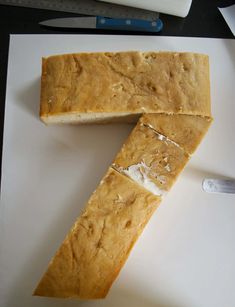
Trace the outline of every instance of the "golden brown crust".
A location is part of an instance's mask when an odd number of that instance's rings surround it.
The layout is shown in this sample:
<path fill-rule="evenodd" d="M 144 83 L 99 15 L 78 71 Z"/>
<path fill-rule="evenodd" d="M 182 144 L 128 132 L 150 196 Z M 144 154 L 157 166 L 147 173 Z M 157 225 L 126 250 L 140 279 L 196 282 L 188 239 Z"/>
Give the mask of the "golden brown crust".
<path fill-rule="evenodd" d="M 40 106 L 40 117 L 41 117 L 49 111 L 48 106 L 48 100 L 46 104 L 44 103 L 41 102 L 44 101 L 45 101 L 46 87 L 47 78 L 46 73 L 47 70 L 46 65 L 46 59 L 44 58 L 42 58 L 42 63 L 41 70 L 42 68 L 41 79 L 41 84 L 40 101 L 41 101 Z"/>
<path fill-rule="evenodd" d="M 141 117 L 140 122 L 146 125 L 151 127 L 161 134 L 167 137 L 181 146 L 187 153 L 192 154 L 196 149 L 199 144 L 209 128 L 213 120 L 211 117 L 206 117 L 187 115 L 171 114 L 173 115 L 163 114 L 145 114 Z"/>
<path fill-rule="evenodd" d="M 106 113 L 125 113 L 129 114 L 154 113 L 172 113 L 193 114 L 205 116 L 211 116 L 210 102 L 209 65 L 208 56 L 200 54 L 190 53 L 162 52 L 134 52 L 100 53 L 84 53 L 53 56 L 43 59 L 43 65 L 41 91 L 41 109 L 40 113 L 42 120 L 49 122 L 53 116 L 64 115 L 68 117 L 73 114 Z"/>
<path fill-rule="evenodd" d="M 164 194 L 164 192 L 169 190 L 188 161 L 189 157 L 187 153 L 185 153 L 183 149 L 169 139 L 162 136 L 149 127 L 144 125 L 141 121 L 139 121 L 120 151 L 114 160 L 113 166 L 121 172 L 126 174 L 133 179 L 143 185 L 148 184 L 152 186 L 151 182 L 157 186 L 156 193 Z"/>
<path fill-rule="evenodd" d="M 106 175 L 90 198 L 84 212 L 77 220 L 54 257 L 35 291 L 34 295 L 57 297 L 77 297 L 85 299 L 104 298 L 114 280 L 125 262 L 132 247 L 159 203 L 163 192 L 169 190 L 203 137 L 211 123 L 209 73 L 208 57 L 200 54 L 188 53 L 124 52 L 115 53 L 73 54 L 49 57 L 42 62 L 41 96 L 40 117 L 47 123 L 67 122 L 71 123 L 88 122 L 107 122 L 120 119 L 120 121 L 135 120 L 145 112 L 113 162 L 114 169 L 110 168 Z"/>
<path fill-rule="evenodd" d="M 110 168 L 96 190 L 91 196 L 83 213 L 77 220 L 54 257 L 51 261 L 47 270 L 36 289 L 34 295 L 57 297 L 78 297 L 84 299 L 92 299 L 105 297 L 109 289 L 125 262 L 131 249 L 154 211 L 160 202 L 161 198 L 154 195 L 111 168 Z"/>

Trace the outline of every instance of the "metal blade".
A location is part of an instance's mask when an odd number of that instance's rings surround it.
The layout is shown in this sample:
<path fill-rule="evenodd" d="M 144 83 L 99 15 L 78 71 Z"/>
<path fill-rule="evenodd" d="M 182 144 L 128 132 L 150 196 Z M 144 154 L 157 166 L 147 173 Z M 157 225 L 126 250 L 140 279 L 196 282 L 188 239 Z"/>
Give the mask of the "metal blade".
<path fill-rule="evenodd" d="M 66 18 L 60 18 L 52 19 L 40 22 L 39 24 L 42 25 L 51 27 L 64 28 L 96 28 L 96 17 L 71 17 Z"/>
<path fill-rule="evenodd" d="M 216 193 L 235 193 L 235 180 L 229 180 L 215 179 L 211 179 L 205 178 L 202 183 L 202 187 L 205 192 Z"/>

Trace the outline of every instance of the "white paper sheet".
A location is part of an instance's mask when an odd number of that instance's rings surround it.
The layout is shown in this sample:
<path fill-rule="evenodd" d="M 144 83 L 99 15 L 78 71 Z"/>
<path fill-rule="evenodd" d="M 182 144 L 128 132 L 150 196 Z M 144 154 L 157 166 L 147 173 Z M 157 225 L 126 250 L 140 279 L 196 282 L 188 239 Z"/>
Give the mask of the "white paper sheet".
<path fill-rule="evenodd" d="M 232 5 L 228 7 L 222 8 L 218 8 L 221 13 L 223 16 L 225 20 L 233 34 L 235 37 L 235 4 L 233 5 Z"/>
<path fill-rule="evenodd" d="M 12 35 L 10 41 L 4 136 L 2 187 L 0 213 L 0 307 L 60 307 L 64 306 L 121 307 L 235 307 L 235 246 L 234 242 L 235 224 L 235 196 L 223 194 L 207 194 L 201 190 L 201 182 L 204 176 L 218 176 L 235 177 L 235 119 L 235 88 L 234 84 L 235 66 L 235 40 L 142 36 L 49 35 Z M 32 292 L 47 266 L 48 262 L 58 247 L 123 142 L 132 129 L 133 125 L 85 126 L 45 126 L 38 120 L 41 57 L 53 54 L 86 51 L 104 51 L 127 50 L 170 50 L 204 52 L 210 55 L 212 106 L 214 122 L 205 139 L 185 170 L 150 222 L 131 254 L 126 264 L 105 300 L 88 302 L 32 297 Z"/>

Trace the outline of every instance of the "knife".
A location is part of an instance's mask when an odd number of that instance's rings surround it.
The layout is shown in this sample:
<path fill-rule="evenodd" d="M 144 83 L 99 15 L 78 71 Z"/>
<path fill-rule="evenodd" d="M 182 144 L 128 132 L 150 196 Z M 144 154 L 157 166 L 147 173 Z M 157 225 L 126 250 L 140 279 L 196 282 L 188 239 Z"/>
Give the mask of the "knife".
<path fill-rule="evenodd" d="M 219 179 L 215 179 L 205 178 L 202 183 L 202 187 L 205 192 L 214 193 L 235 193 L 235 180 L 233 179 L 227 180 Z"/>
<path fill-rule="evenodd" d="M 61 28 L 86 28 L 116 30 L 136 31 L 157 32 L 161 31 L 163 27 L 163 23 L 159 18 L 153 21 L 144 20 L 140 19 L 134 19 L 110 18 L 98 16 L 96 17 L 74 17 L 62 18 L 52 19 L 40 22 L 39 24 L 43 26 Z"/>

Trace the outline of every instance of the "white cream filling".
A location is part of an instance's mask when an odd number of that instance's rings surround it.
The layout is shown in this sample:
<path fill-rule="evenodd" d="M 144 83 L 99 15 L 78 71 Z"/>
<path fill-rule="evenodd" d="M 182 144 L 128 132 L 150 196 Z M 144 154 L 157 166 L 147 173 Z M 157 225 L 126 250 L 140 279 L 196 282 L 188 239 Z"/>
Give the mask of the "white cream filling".
<path fill-rule="evenodd" d="M 168 164 L 163 168 L 167 169 L 165 170 L 169 172 L 171 171 L 170 165 Z"/>
<path fill-rule="evenodd" d="M 159 139 L 161 141 L 165 142 L 169 142 L 173 144 L 183 150 L 178 143 L 175 142 L 167 137 L 168 136 L 163 135 L 155 130 L 155 128 L 150 124 L 143 124 L 144 126 L 149 128 L 152 129 L 155 134 L 156 134 L 158 140 Z"/>
<path fill-rule="evenodd" d="M 150 169 L 144 162 L 140 162 L 140 163 L 132 165 L 127 168 L 120 167 L 117 169 L 121 172 L 122 172 L 149 191 L 156 195 L 161 196 L 165 195 L 166 194 L 166 190 L 160 189 L 148 176 L 149 171 L 150 173 Z M 163 176 L 159 176 L 159 181 L 163 181 L 165 179 L 161 177 Z"/>
<path fill-rule="evenodd" d="M 172 140 L 156 131 L 155 129 L 154 132 L 159 140 L 167 143 L 168 142 L 173 144 L 181 149 L 182 148 L 178 145 L 180 144 L 178 144 Z"/>
<path fill-rule="evenodd" d="M 157 137 L 160 141 L 164 141 L 164 136 L 160 134 L 155 132 L 156 135 L 157 133 Z"/>

